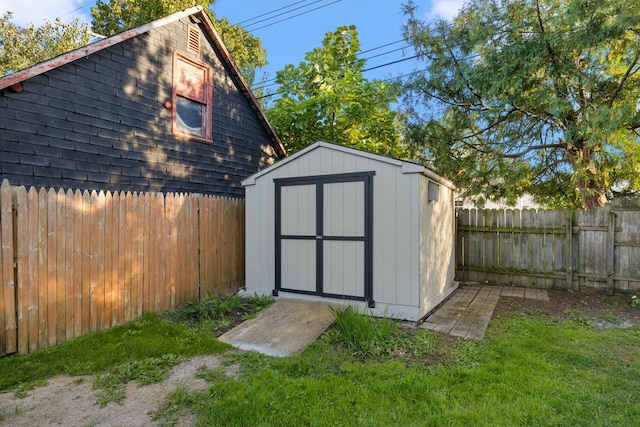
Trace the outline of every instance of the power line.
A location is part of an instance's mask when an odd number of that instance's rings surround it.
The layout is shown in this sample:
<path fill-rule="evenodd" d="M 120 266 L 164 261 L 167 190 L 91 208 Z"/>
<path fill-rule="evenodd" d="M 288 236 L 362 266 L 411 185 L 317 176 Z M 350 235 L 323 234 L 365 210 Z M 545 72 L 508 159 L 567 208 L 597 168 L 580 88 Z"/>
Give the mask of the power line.
<path fill-rule="evenodd" d="M 392 50 L 375 55 L 365 58 L 359 58 L 365 60 L 367 60 L 386 55 L 397 51 L 402 50 L 411 45 L 406 45 L 404 47 Z M 258 89 L 263 89 L 269 87 L 279 85 L 274 81 L 278 78 L 272 78 L 261 82 L 264 83 L 269 83 L 262 86 L 258 86 Z M 383 64 L 380 66 L 362 70 L 363 72 L 372 69 L 379 68 L 384 66 L 389 65 L 406 60 L 415 58 L 415 56 L 409 58 L 403 59 L 399 61 Z M 368 52 L 376 50 L 389 45 L 396 44 L 397 42 L 386 44 L 381 46 L 364 51 L 359 52 L 360 55 L 363 52 Z"/>
<path fill-rule="evenodd" d="M 420 55 L 415 55 L 410 57 L 404 58 L 400 60 L 389 62 L 376 66 L 365 69 L 360 72 L 365 72 L 381 68 L 392 65 L 409 60 L 417 58 Z M 381 81 L 385 82 L 386 81 L 396 80 L 419 72 L 426 71 L 424 70 L 418 70 L 407 74 L 387 79 Z M 276 92 L 258 97 L 257 99 L 261 99 L 266 98 L 273 96 L 280 95 Z M 276 83 L 271 84 L 259 87 L 258 89 L 264 89 L 264 88 L 276 85 Z"/>
<path fill-rule="evenodd" d="M 275 15 L 255 22 L 246 25 L 245 28 L 246 30 L 246 27 L 250 27 L 259 23 L 263 22 L 268 21 L 277 17 L 288 14 L 297 10 L 305 8 L 312 5 L 316 3 L 320 3 L 326 0 L 316 0 L 312 2 L 312 3 L 295 8 Z M 269 12 L 265 15 L 268 15 L 284 8 L 280 8 L 275 10 L 276 11 Z M 256 17 L 251 20 L 256 19 L 260 17 Z M 294 3 L 293 5 L 297 4 L 298 3 Z M 264 16 L 265 14 L 261 15 Z M 303 0 L 306 1 L 308 0 Z"/>
<path fill-rule="evenodd" d="M 361 51 L 358 53 L 360 54 L 366 53 L 376 50 L 393 45 L 398 43 L 405 42 L 405 39 L 400 39 L 402 40 L 399 40 L 392 42 L 379 46 L 367 50 Z"/>
<path fill-rule="evenodd" d="M 419 55 L 415 55 L 413 56 L 401 59 L 396 61 L 390 62 L 376 66 L 361 70 L 361 72 L 365 72 L 377 69 L 402 62 L 413 59 L 417 58 Z"/>
<path fill-rule="evenodd" d="M 343 0 L 336 0 L 331 3 L 303 12 L 300 13 L 296 15 L 289 17 L 283 19 L 263 26 L 256 28 L 251 29 L 251 31 L 257 31 L 261 29 L 266 28 L 285 21 L 295 18 L 300 16 L 329 6 L 338 3 L 342 1 Z"/>
<path fill-rule="evenodd" d="M 86 1 L 85 1 L 78 7 L 71 11 L 59 16 L 57 19 L 59 19 L 67 16 L 80 10 L 91 6 L 92 0 L 88 0 Z"/>
<path fill-rule="evenodd" d="M 271 14 L 278 11 L 282 10 L 300 3 L 303 3 L 309 0 L 302 0 L 297 2 L 296 2 L 273 10 L 254 17 L 240 22 L 238 23 L 241 25 L 254 20 Z"/>
<path fill-rule="evenodd" d="M 400 48 L 395 49 L 391 50 L 378 54 L 365 58 L 359 58 L 362 59 L 367 60 L 375 58 L 399 51 L 406 49 L 406 48 L 411 46 L 412 45 L 407 45 Z"/>

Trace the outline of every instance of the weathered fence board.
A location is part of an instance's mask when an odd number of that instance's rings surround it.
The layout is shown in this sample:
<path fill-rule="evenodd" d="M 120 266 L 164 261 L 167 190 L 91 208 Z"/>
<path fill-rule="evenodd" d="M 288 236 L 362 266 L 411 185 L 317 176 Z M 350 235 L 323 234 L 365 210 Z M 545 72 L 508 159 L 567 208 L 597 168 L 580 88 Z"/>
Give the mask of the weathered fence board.
<path fill-rule="evenodd" d="M 244 283 L 244 201 L 210 196 L 177 194 L 71 191 L 13 187 L 5 179 L 0 188 L 0 356 L 13 353 L 25 354 L 38 349 L 53 346 L 90 332 L 103 330 L 136 318 L 147 312 L 162 312 L 211 293 L 224 296 L 236 292 Z"/>
<path fill-rule="evenodd" d="M 586 211 L 507 210 L 491 210 L 461 209 L 457 211 L 458 232 L 456 246 L 459 280 L 492 281 L 524 286 L 545 287 L 554 286 L 575 289 L 585 286 L 606 288 L 610 291 L 640 289 L 640 201 L 625 201 L 610 204 L 603 208 Z"/>
<path fill-rule="evenodd" d="M 12 190 L 8 182 L 3 182 L 0 188 L 0 356 L 16 351 L 17 345 L 16 337 L 17 337 L 15 288 L 14 267 L 14 247 L 12 219 Z"/>

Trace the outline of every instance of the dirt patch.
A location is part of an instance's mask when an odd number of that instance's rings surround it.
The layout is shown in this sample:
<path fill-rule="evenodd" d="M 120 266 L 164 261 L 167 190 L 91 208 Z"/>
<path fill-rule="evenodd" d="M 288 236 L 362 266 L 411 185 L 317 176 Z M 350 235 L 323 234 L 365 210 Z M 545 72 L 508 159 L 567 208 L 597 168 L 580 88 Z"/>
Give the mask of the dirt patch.
<path fill-rule="evenodd" d="M 194 376 L 200 367 L 211 369 L 221 366 L 221 358 L 218 354 L 194 357 L 174 367 L 168 379 L 164 382 L 138 387 L 134 382 L 128 383 L 124 404 L 110 403 L 102 409 L 96 402 L 95 392 L 92 388 L 93 376 L 72 377 L 68 376 L 60 376 L 48 380 L 47 385 L 30 390 L 24 398 L 17 397 L 13 392 L 0 394 L 0 412 L 4 417 L 0 425 L 29 427 L 36 426 L 144 426 L 155 425 L 148 412 L 156 409 L 168 394 L 179 387 L 185 387 L 192 390 L 203 391 L 207 389 L 209 383 Z M 229 376 L 234 374 L 234 367 L 224 367 Z M 189 419 L 183 419 L 179 425 L 189 425 Z"/>
<path fill-rule="evenodd" d="M 627 327 L 633 325 L 640 325 L 640 307 L 635 307 L 631 305 L 633 293 L 625 292 L 618 292 L 610 297 L 602 290 L 590 288 L 582 288 L 580 292 L 548 289 L 549 301 L 543 301 L 530 299 L 501 297 L 493 314 L 493 318 L 508 316 L 517 313 L 524 313 L 544 318 L 562 320 L 575 320 L 592 323 L 596 329 L 604 329 L 612 327 Z"/>

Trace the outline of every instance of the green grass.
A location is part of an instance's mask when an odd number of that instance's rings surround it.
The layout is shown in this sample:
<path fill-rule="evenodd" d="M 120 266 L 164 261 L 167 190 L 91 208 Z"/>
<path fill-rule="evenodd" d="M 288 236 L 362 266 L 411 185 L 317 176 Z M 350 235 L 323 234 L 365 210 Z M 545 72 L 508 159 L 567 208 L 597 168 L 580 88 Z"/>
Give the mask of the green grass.
<path fill-rule="evenodd" d="M 494 321 L 482 341 L 455 340 L 420 329 L 408 330 L 394 326 L 383 326 L 386 345 L 373 344 L 386 350 L 365 353 L 354 351 L 330 333 L 300 354 L 285 358 L 273 358 L 250 352 L 224 352 L 225 347 L 208 333 L 149 316 L 103 333 L 94 334 L 26 356 L 0 359 L 0 390 L 19 390 L 27 384 L 41 383 L 50 376 L 65 373 L 75 375 L 96 373 L 99 403 L 121 400 L 124 382 L 134 380 L 141 384 L 162 380 L 170 366 L 191 355 L 223 352 L 224 365 L 238 365 L 237 376 L 227 376 L 224 366 L 214 369 L 201 369 L 197 374 L 211 385 L 202 393 L 178 387 L 152 414 L 161 425 L 174 425 L 182 412 L 192 411 L 198 426 L 220 425 L 237 426 L 359 425 L 410 426 L 635 426 L 640 418 L 638 391 L 640 387 L 640 327 L 614 328 L 596 332 L 584 313 L 575 310 L 568 321 L 540 319 L 534 315 L 520 314 Z"/>
<path fill-rule="evenodd" d="M 212 385 L 206 393 L 179 390 L 172 394 L 158 410 L 158 418 L 170 426 L 180 411 L 190 410 L 197 417 L 199 426 L 218 425 L 268 425 L 289 426 L 304 425 L 479 426 L 575 426 L 579 425 L 622 426 L 637 425 L 640 415 L 637 399 L 640 382 L 640 329 L 636 327 L 595 332 L 576 312 L 577 319 L 565 322 L 546 321 L 522 315 L 494 324 L 483 341 L 459 341 L 451 343 L 443 337 L 427 334 L 433 345 L 425 347 L 423 356 L 428 363 L 429 352 L 440 361 L 435 365 L 397 362 L 372 356 L 364 360 L 347 348 L 324 341 L 316 342 L 300 355 L 287 358 L 272 358 L 252 353 L 227 354 L 228 363 L 241 364 L 240 378 L 234 379 L 215 371 L 206 377 Z"/>
<path fill-rule="evenodd" d="M 160 358 L 168 354 L 185 357 L 201 354 L 218 353 L 229 347 L 219 342 L 209 333 L 196 331 L 185 326 L 160 319 L 152 314 L 137 320 L 104 332 L 90 334 L 49 349 L 40 350 L 22 357 L 7 357 L 0 359 L 0 391 L 28 388 L 42 383 L 48 378 L 59 374 L 80 375 L 102 373 L 151 358 Z"/>
<path fill-rule="evenodd" d="M 126 396 L 126 386 L 128 382 L 134 381 L 140 386 L 156 383 L 166 380 L 169 376 L 172 367 L 184 361 L 184 357 L 171 354 L 165 354 L 160 357 L 149 357 L 142 360 L 134 360 L 116 366 L 112 369 L 97 374 L 94 383 L 93 388 L 98 390 L 97 394 L 97 403 L 102 407 L 106 406 L 109 402 L 123 403 Z"/>

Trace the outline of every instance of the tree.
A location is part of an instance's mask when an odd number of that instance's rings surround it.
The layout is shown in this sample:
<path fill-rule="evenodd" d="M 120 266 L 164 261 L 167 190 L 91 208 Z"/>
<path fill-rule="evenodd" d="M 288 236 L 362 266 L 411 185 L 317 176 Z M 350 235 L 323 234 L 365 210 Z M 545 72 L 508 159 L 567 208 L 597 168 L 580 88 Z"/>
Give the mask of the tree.
<path fill-rule="evenodd" d="M 407 83 L 407 102 L 429 107 L 428 114 L 411 107 L 409 140 L 425 148 L 437 170 L 473 194 L 483 194 L 493 199 L 504 198 L 511 201 L 524 192 L 529 192 L 545 205 L 591 208 L 603 205 L 616 189 L 634 191 L 640 189 L 640 150 L 639 146 L 640 112 L 640 3 L 636 0 L 472 0 L 462 8 L 454 22 L 436 21 L 428 24 L 419 19 L 412 1 L 406 8 L 405 35 L 426 63 L 426 70 Z"/>
<path fill-rule="evenodd" d="M 247 81 L 251 83 L 255 75 L 255 70 L 267 64 L 266 57 L 266 52 L 262 47 L 261 40 L 250 34 L 239 25 L 233 25 L 225 18 L 217 19 L 210 8 L 216 1 L 197 0 L 109 0 L 108 3 L 98 0 L 95 7 L 91 9 L 93 31 L 108 36 L 146 23 L 178 11 L 197 5 L 201 5 L 211 18 L 217 30 Z"/>
<path fill-rule="evenodd" d="M 70 24 L 51 23 L 47 21 L 40 27 L 35 27 L 31 24 L 26 27 L 17 26 L 12 21 L 12 12 L 6 12 L 0 19 L 0 77 L 26 68 L 39 62 L 44 61 L 89 43 L 90 35 L 88 26 L 82 24 L 76 19 Z"/>
<path fill-rule="evenodd" d="M 295 152 L 316 141 L 323 140 L 382 154 L 402 157 L 404 153 L 399 134 L 397 115 L 389 106 L 396 101 L 397 90 L 394 86 L 377 80 L 369 81 L 361 74 L 366 61 L 357 57 L 360 47 L 355 26 L 342 26 L 332 33 L 327 31 L 321 47 L 313 49 L 298 66 L 288 65 L 282 70 L 277 72 L 276 82 L 280 85 L 276 93 L 280 96 L 267 111 L 267 116 L 289 152 Z"/>

